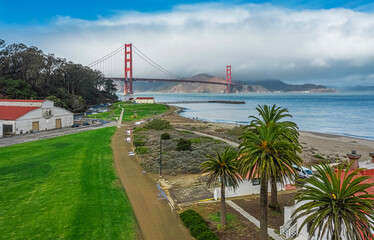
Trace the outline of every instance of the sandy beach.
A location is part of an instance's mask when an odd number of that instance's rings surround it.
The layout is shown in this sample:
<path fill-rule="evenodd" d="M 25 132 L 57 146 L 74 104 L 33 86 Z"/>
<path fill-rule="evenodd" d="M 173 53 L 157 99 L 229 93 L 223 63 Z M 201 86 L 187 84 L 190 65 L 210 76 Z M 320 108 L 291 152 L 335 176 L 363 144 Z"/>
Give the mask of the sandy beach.
<path fill-rule="evenodd" d="M 299 140 L 303 148 L 301 155 L 304 161 L 305 165 L 309 165 L 320 162 L 319 156 L 332 162 L 339 162 L 347 159 L 347 154 L 354 150 L 356 150 L 358 154 L 362 155 L 360 161 L 371 161 L 371 157 L 369 156 L 369 152 L 374 152 L 374 141 L 363 139 L 344 136 L 313 132 L 299 131 L 300 135 Z M 189 129 L 193 128 L 203 132 L 223 137 L 222 132 L 226 129 L 231 129 L 238 125 L 235 124 L 207 122 L 196 119 L 191 119 L 180 116 L 179 113 L 182 108 L 172 107 L 176 110 L 171 114 L 163 117 L 177 127 Z"/>

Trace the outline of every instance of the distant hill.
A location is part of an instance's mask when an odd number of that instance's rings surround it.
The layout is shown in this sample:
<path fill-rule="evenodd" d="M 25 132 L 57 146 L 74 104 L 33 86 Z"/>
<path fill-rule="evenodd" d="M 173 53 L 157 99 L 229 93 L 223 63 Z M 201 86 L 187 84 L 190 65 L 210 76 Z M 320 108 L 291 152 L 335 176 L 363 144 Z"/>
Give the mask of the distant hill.
<path fill-rule="evenodd" d="M 307 91 L 314 92 L 333 92 L 336 90 L 330 89 L 323 85 L 307 84 L 298 85 L 288 84 L 280 80 L 257 80 L 255 81 L 250 81 L 240 82 L 239 84 L 244 85 L 241 87 L 235 87 L 233 92 L 303 92 Z M 154 91 L 155 92 L 175 92 L 198 93 L 210 93 L 208 92 L 216 93 L 225 92 L 226 88 L 225 86 L 208 84 L 175 83 L 150 82 L 134 82 L 134 88 L 136 92 Z M 226 82 L 226 80 L 222 78 L 213 76 L 206 74 L 199 74 L 191 77 L 188 79 L 200 80 L 205 81 Z"/>

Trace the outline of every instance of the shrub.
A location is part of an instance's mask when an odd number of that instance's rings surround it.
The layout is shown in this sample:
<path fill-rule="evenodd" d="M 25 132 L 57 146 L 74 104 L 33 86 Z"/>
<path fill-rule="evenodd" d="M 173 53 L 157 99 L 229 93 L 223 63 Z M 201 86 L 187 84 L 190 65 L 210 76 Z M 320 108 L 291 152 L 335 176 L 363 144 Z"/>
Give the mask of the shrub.
<path fill-rule="evenodd" d="M 324 160 L 325 158 L 322 156 L 318 154 L 313 155 L 314 158 L 320 159 Z"/>
<path fill-rule="evenodd" d="M 200 144 L 201 143 L 201 139 L 199 138 L 193 138 L 195 139 L 190 139 L 191 142 L 195 144 Z"/>
<path fill-rule="evenodd" d="M 148 129 L 161 130 L 170 129 L 172 128 L 170 122 L 169 122 L 165 120 L 158 119 L 154 119 L 146 124 L 145 125 L 144 127 Z"/>
<path fill-rule="evenodd" d="M 215 234 L 211 231 L 205 231 L 201 233 L 196 239 L 199 240 L 218 240 L 218 239 Z"/>
<path fill-rule="evenodd" d="M 227 129 L 226 131 L 228 135 L 235 136 L 241 136 L 246 127 L 247 126 L 235 126 L 235 127 L 231 129 Z"/>
<path fill-rule="evenodd" d="M 145 146 L 145 142 L 143 140 L 137 139 L 138 140 L 134 140 L 133 143 L 135 147 L 144 146 Z"/>
<path fill-rule="evenodd" d="M 139 128 L 134 128 L 133 133 L 137 133 L 143 131 L 148 131 L 148 129 L 146 128 L 141 128 L 143 127 Z"/>
<path fill-rule="evenodd" d="M 177 144 L 177 150 L 180 151 L 188 151 L 186 150 L 190 151 L 192 150 L 191 145 L 191 141 L 186 139 L 181 138 L 181 140 L 180 138 Z"/>
<path fill-rule="evenodd" d="M 183 212 L 179 215 L 182 221 L 186 227 L 190 229 L 191 235 L 197 239 L 198 240 L 218 240 L 218 239 L 215 235 L 209 228 L 203 218 L 196 212 L 190 209 Z"/>
<path fill-rule="evenodd" d="M 167 140 L 171 138 L 169 133 L 166 132 L 161 134 L 161 139 L 163 140 Z"/>
<path fill-rule="evenodd" d="M 136 153 L 142 155 L 140 154 L 145 154 L 149 153 L 149 149 L 145 147 L 136 147 L 135 151 Z"/>
<path fill-rule="evenodd" d="M 196 238 L 203 232 L 209 231 L 210 230 L 206 223 L 204 222 L 205 223 L 195 224 L 190 225 L 190 231 L 192 236 Z"/>

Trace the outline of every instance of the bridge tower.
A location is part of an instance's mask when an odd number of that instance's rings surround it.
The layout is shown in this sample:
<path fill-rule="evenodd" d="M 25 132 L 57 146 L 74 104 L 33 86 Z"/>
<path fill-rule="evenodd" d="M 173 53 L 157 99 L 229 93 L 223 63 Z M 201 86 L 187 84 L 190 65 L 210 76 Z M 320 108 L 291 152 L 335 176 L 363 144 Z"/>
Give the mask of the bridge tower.
<path fill-rule="evenodd" d="M 124 75 L 125 79 L 124 84 L 124 95 L 129 95 L 133 94 L 133 79 L 132 81 L 133 76 L 132 59 L 132 45 L 131 43 L 129 44 L 125 44 L 125 50 Z"/>
<path fill-rule="evenodd" d="M 226 83 L 231 84 L 231 65 L 227 65 L 226 68 Z M 226 85 L 226 93 L 230 93 L 232 89 L 231 90 L 231 85 Z"/>

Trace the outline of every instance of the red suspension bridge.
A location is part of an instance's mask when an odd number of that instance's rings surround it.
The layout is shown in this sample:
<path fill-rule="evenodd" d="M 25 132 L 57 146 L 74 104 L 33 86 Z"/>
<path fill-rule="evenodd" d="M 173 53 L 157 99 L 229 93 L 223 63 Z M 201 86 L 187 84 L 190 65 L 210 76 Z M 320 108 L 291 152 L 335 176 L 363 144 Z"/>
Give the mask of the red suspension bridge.
<path fill-rule="evenodd" d="M 187 83 L 208 84 L 221 85 L 226 86 L 226 93 L 232 92 L 234 86 L 242 86 L 239 84 L 232 83 L 232 73 L 230 65 L 226 66 L 226 82 L 197 80 L 186 78 L 180 76 L 164 68 L 151 59 L 132 44 L 125 44 L 103 57 L 95 61 L 87 66 L 91 68 L 100 71 L 104 74 L 105 78 L 124 82 L 124 95 L 129 95 L 133 94 L 133 81 L 160 82 L 170 82 Z M 159 71 L 169 76 L 168 78 L 133 78 L 133 53 L 150 65 Z"/>

